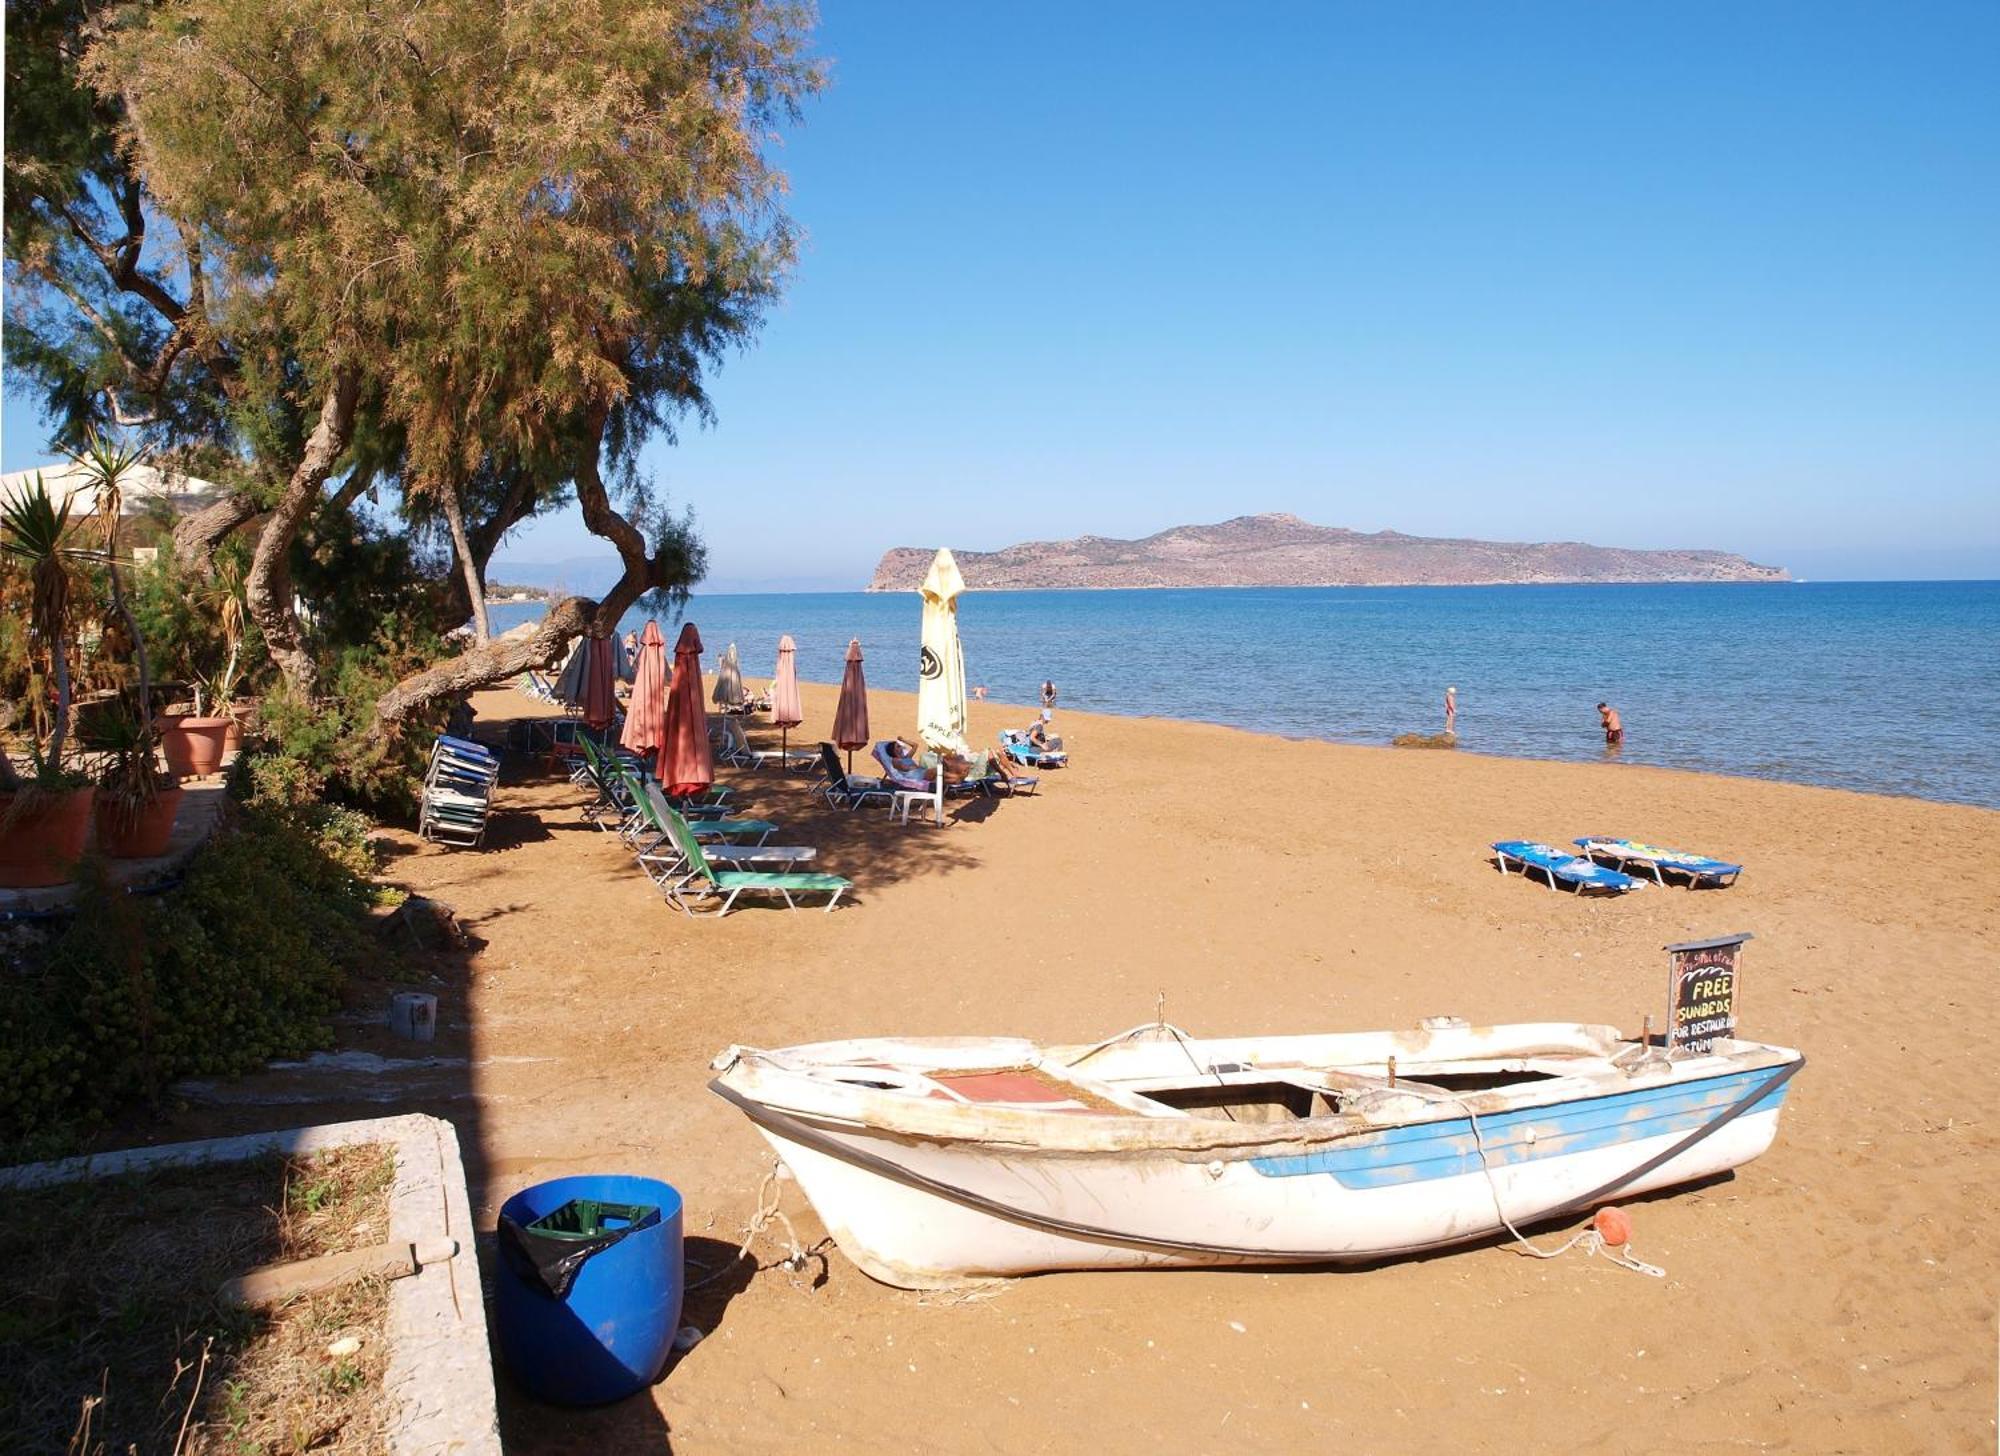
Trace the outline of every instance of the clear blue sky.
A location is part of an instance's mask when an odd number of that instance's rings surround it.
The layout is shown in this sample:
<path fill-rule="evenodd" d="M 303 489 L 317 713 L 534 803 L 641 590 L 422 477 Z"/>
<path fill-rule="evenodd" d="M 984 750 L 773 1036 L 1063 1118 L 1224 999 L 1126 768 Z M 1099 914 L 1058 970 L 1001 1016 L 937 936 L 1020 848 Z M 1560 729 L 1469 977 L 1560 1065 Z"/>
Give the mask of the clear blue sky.
<path fill-rule="evenodd" d="M 855 586 L 892 544 L 982 546 L 1085 532 L 1125 535 L 1267 509 L 1369 530 L 1735 549 L 1811 576 L 2000 576 L 2000 4 L 1451 5 L 1410 3 L 935 5 L 826 0 L 819 39 L 834 81 L 782 149 L 806 243 L 789 297 L 714 384 L 720 420 L 650 457 L 675 500 L 693 504 L 711 546 L 715 585 Z M 574 518 L 523 531 L 502 558 L 553 560 L 595 552 Z M 5 464 L 32 463 L 36 423 L 10 401 Z"/>

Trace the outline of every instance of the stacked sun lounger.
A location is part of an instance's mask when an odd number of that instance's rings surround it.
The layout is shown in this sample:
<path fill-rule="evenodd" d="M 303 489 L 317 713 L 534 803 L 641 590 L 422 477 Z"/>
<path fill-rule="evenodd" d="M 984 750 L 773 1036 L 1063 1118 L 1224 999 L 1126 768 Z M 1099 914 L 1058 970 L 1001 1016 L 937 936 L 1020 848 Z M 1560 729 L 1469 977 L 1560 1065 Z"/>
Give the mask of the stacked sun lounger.
<path fill-rule="evenodd" d="M 422 838 L 453 846 L 477 846 L 483 837 L 499 770 L 499 759 L 482 745 L 463 738 L 442 735 L 435 743 L 423 787 L 419 827 Z"/>

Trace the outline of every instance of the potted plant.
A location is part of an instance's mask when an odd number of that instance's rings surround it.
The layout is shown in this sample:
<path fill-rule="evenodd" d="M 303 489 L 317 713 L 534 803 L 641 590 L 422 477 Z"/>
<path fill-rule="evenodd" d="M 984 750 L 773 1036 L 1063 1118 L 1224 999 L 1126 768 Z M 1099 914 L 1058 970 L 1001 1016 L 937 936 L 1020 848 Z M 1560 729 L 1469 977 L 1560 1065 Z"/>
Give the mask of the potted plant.
<path fill-rule="evenodd" d="M 226 755 L 240 749 L 242 729 L 234 696 L 240 683 L 244 626 L 241 567 L 235 562 L 221 562 L 207 588 L 197 592 L 197 602 L 213 610 L 227 653 L 221 668 L 212 678 L 193 671 L 192 712 L 169 715 L 163 719 L 162 745 L 170 768 L 177 774 L 200 776 L 216 772 Z"/>
<path fill-rule="evenodd" d="M 161 744 L 169 769 L 180 777 L 201 777 L 217 772 L 225 755 L 229 730 L 236 725 L 233 718 L 207 711 L 212 705 L 207 702 L 205 685 L 198 680 L 194 688 L 192 713 L 169 715 L 168 725 L 161 734 Z"/>
<path fill-rule="evenodd" d="M 55 699 L 47 744 L 33 746 L 34 774 L 24 782 L 4 756 L 0 754 L 0 885 L 25 888 L 65 883 L 82 851 L 89 826 L 92 791 L 87 779 L 64 768 L 63 757 L 69 725 L 72 686 L 69 669 L 71 566 L 89 555 L 69 540 L 70 501 L 56 507 L 39 473 L 31 486 L 0 508 L 0 551 L 27 571 L 32 593 L 28 621 L 30 639 L 46 656 Z"/>
<path fill-rule="evenodd" d="M 99 850 L 110 858 L 150 858 L 166 853 L 184 793 L 173 773 L 160 771 L 156 757 L 156 735 L 134 714 L 126 713 L 107 720 L 92 745 L 107 754 L 99 773 L 93 808 Z"/>

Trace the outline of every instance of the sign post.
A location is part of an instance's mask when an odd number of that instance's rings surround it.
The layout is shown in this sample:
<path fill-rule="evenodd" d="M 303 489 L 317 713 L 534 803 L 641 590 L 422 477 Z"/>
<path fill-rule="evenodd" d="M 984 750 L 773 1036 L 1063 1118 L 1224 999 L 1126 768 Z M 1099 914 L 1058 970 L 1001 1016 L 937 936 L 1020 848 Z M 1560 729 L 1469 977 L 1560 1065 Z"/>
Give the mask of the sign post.
<path fill-rule="evenodd" d="M 1701 1054 L 1711 1051 L 1716 1040 L 1734 1038 L 1737 1021 L 1738 958 L 1741 945 L 1754 937 L 1748 932 L 1723 937 L 1666 945 L 1671 961 L 1666 1051 L 1670 1057 L 1678 1053 Z"/>

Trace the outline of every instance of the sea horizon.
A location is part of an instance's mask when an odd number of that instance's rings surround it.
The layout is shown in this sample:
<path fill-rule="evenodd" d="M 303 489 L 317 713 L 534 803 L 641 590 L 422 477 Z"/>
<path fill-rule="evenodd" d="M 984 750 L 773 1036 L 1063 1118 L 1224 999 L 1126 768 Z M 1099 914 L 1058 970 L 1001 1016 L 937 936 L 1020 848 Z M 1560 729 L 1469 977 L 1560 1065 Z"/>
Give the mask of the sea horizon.
<path fill-rule="evenodd" d="M 1625 762 L 2000 808 L 2000 692 L 1984 680 L 1983 665 L 2000 659 L 2000 581 L 1553 584 L 990 591 L 969 595 L 959 611 L 969 686 L 985 686 L 995 702 L 1036 704 L 1044 677 L 1058 683 L 1058 710 L 1200 720 L 1289 738 L 1383 745 L 1400 733 L 1440 731 L 1444 688 L 1457 687 L 1460 750 L 1499 756 L 1593 762 L 1607 757 L 1594 705 L 1609 700 L 1626 720 Z M 913 591 L 694 594 L 679 618 L 698 624 L 708 672 L 733 640 L 752 683 L 772 676 L 778 635 L 793 636 L 802 680 L 838 683 L 848 639 L 861 639 L 870 687 L 907 691 L 915 688 L 918 614 Z M 541 615 L 541 602 L 493 604 L 495 632 Z M 620 630 L 637 629 L 649 614 L 631 610 Z"/>

